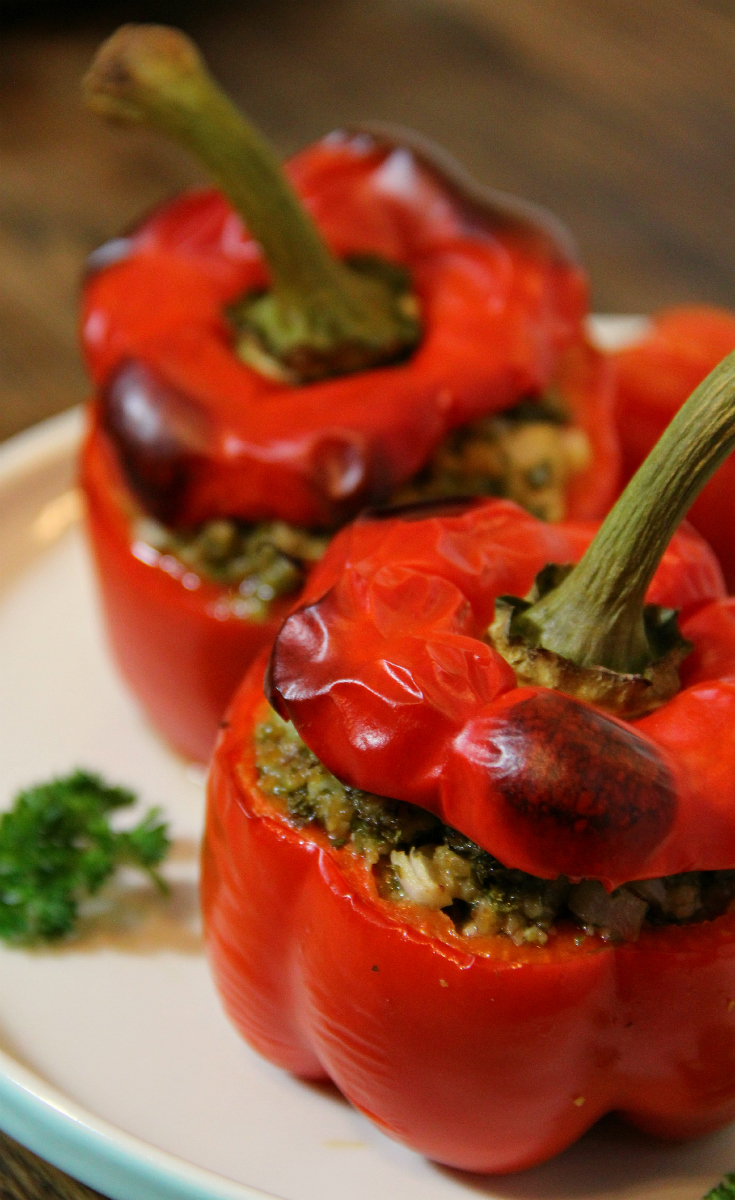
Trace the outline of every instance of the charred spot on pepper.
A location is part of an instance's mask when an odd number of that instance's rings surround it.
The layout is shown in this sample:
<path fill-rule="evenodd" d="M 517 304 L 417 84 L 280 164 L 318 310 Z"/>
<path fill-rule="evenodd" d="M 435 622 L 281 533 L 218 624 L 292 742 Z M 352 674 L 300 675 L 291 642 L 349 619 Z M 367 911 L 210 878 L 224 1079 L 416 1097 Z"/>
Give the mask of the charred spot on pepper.
<path fill-rule="evenodd" d="M 504 802 L 507 820 L 544 848 L 547 860 L 568 875 L 604 875 L 607 863 L 637 862 L 664 839 L 676 815 L 676 788 L 673 776 L 655 746 L 607 715 L 555 692 L 541 692 L 504 710 L 482 728 L 483 754 L 493 758 L 492 789 Z"/>
<path fill-rule="evenodd" d="M 127 483 L 147 511 L 160 521 L 175 524 L 197 460 L 205 451 L 210 435 L 209 423 L 205 413 L 192 398 L 185 396 L 160 379 L 145 364 L 129 361 L 118 370 L 100 394 L 102 427 L 116 448 Z"/>

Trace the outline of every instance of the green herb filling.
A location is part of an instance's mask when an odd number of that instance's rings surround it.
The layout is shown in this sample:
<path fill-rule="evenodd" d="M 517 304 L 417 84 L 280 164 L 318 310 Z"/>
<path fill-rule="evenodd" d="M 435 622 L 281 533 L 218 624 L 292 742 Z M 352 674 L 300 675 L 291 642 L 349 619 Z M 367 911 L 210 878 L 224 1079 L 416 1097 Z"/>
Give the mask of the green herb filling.
<path fill-rule="evenodd" d="M 134 532 L 135 539 L 148 545 L 160 556 L 170 556 L 184 565 L 193 575 L 223 585 L 231 590 L 229 606 L 234 616 L 261 621 L 266 618 L 275 599 L 293 593 L 302 587 L 308 569 L 321 558 L 330 538 L 279 521 L 251 524 L 228 519 L 212 520 L 190 531 L 173 531 L 146 517 L 137 521 Z"/>
<path fill-rule="evenodd" d="M 590 454 L 586 434 L 567 423 L 550 397 L 541 402 L 525 401 L 505 412 L 454 431 L 444 440 L 427 466 L 389 499 L 392 505 L 463 495 L 488 495 L 512 499 L 543 520 L 562 520 L 565 510 L 565 488 L 569 477 L 585 467 Z M 310 567 L 322 557 L 331 536 L 276 521 L 254 524 L 224 518 L 213 520 L 190 530 L 171 530 L 146 516 L 135 523 L 134 539 L 153 550 L 153 560 L 166 567 L 180 563 L 186 587 L 204 579 L 227 587 L 227 611 L 242 619 L 265 620 L 275 599 L 300 590 Z"/>
<path fill-rule="evenodd" d="M 578 926 L 580 942 L 590 935 L 606 941 L 635 941 L 643 925 L 677 924 L 714 918 L 726 910 L 735 895 L 735 871 L 697 872 L 629 883 L 608 894 L 597 880 L 586 880 L 573 885 L 563 876 L 551 881 L 539 879 L 521 871 L 507 868 L 483 849 L 421 808 L 343 785 L 322 765 L 292 727 L 272 711 L 255 729 L 254 742 L 260 790 L 275 800 L 296 828 L 315 825 L 323 829 L 334 846 L 349 846 L 372 865 L 380 894 L 387 899 L 445 911 L 464 936 L 503 934 L 517 944 L 544 945 L 562 920 Z"/>
<path fill-rule="evenodd" d="M 393 497 L 394 504 L 462 495 L 483 495 L 511 499 L 542 520 L 559 521 L 566 515 L 565 488 L 570 478 L 587 466 L 591 454 L 586 433 L 568 422 L 554 396 L 550 395 L 541 401 L 527 400 L 506 411 L 462 427 L 450 433 L 441 444 L 428 464 Z"/>

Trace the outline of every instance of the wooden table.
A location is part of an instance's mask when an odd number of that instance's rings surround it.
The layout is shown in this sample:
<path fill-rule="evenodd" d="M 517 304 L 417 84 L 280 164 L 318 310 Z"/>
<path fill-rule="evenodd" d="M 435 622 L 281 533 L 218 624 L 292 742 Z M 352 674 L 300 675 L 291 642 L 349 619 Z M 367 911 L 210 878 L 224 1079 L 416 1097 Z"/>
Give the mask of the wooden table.
<path fill-rule="evenodd" d="M 735 304 L 735 9 L 731 0 L 506 0 L 211 0 L 205 5 L 169 1 L 167 12 L 200 41 L 216 73 L 285 154 L 339 124 L 372 117 L 413 126 L 443 143 L 483 181 L 547 204 L 567 222 L 579 240 L 593 283 L 594 306 L 601 311 L 641 311 L 687 301 Z M 151 205 L 201 176 L 183 154 L 148 135 L 109 130 L 83 111 L 77 85 L 97 42 L 126 16 L 125 4 L 96 5 L 62 17 L 34 15 L 32 7 L 0 1 L 0 439 L 83 399 L 87 386 L 76 348 L 76 294 L 84 255 Z M 0 1200 L 92 1196 L 3 1139 L 0 1143 Z"/>
<path fill-rule="evenodd" d="M 23 1148 L 0 1131 L 0 1200 L 92 1200 L 100 1194 L 77 1182 Z"/>

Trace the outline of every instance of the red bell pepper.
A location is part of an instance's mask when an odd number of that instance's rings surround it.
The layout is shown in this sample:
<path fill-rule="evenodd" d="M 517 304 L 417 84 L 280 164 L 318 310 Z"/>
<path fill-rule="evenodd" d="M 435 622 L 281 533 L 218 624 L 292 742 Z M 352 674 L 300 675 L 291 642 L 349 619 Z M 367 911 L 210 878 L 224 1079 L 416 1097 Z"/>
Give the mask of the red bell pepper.
<path fill-rule="evenodd" d="M 719 749 L 735 721 L 735 686 L 728 681 L 713 683 L 711 675 L 735 671 L 731 608 L 714 555 L 694 531 L 681 531 L 674 538 L 653 581 L 646 602 L 683 611 L 682 633 L 689 638 L 688 614 L 692 611 L 699 655 L 711 665 L 663 707 L 626 725 L 554 690 L 518 687 L 511 667 L 481 636 L 492 620 L 495 598 L 504 594 L 524 595 L 547 561 L 577 561 L 593 537 L 592 523 L 546 526 L 508 502 L 482 502 L 459 517 L 428 518 L 408 526 L 399 518 L 359 521 L 340 535 L 308 583 L 302 606 L 285 623 L 277 638 L 272 667 L 272 697 L 320 760 L 345 783 L 425 807 L 506 863 L 543 879 L 564 875 L 599 878 L 613 887 L 630 880 L 702 869 L 723 869 L 735 863 L 735 821 L 727 822 L 727 808 L 735 802 L 735 787 L 712 788 L 712 760 L 730 768 Z M 494 769 L 494 759 L 512 761 L 512 767 Z M 549 782 L 548 755 L 557 763 Z M 585 819 L 593 795 L 594 818 Z M 555 741 L 557 725 L 564 731 L 562 742 Z"/>
<path fill-rule="evenodd" d="M 639 467 L 667 425 L 693 390 L 727 353 L 735 349 L 735 312 L 704 306 L 667 309 L 653 316 L 651 329 L 643 339 L 613 356 L 616 372 L 616 412 L 623 459 L 623 483 L 627 482 Z M 731 458 L 708 484 L 694 503 L 688 518 L 717 552 L 729 590 L 735 590 L 735 460 Z"/>
<path fill-rule="evenodd" d="M 611 889 L 628 881 L 735 867 L 735 601 L 726 599 L 718 563 L 705 543 L 686 526 L 671 536 L 694 493 L 735 444 L 735 355 L 691 399 L 597 534 L 589 521 L 545 526 L 506 501 L 488 501 L 365 517 L 336 537 L 275 642 L 265 684 L 271 700 L 341 783 L 429 809 L 505 864 L 542 877 L 595 878 Z M 213 760 L 204 855 L 203 901 L 211 962 L 226 1008 L 243 1035 L 272 1061 L 306 1077 L 330 1076 L 349 1099 L 392 1136 L 443 1163 L 480 1172 L 522 1170 L 560 1151 L 610 1109 L 653 1134 L 680 1139 L 712 1130 L 735 1116 L 735 913 L 685 926 L 645 927 L 636 942 L 611 943 L 561 925 L 545 946 L 516 946 L 502 935 L 468 937 L 456 929 L 450 914 L 383 897 L 370 860 L 314 827 L 297 828 L 261 786 L 253 746 L 253 728 L 263 717 L 263 661 L 253 668 L 234 700 Z M 537 596 L 527 603 L 499 595 L 527 592 L 537 575 Z M 571 572 L 542 570 L 553 560 L 579 562 Z M 542 684 L 553 675 L 565 691 Z"/>
<path fill-rule="evenodd" d="M 193 757 L 207 758 L 222 709 L 256 648 L 270 642 L 284 614 L 281 604 L 261 623 L 236 615 L 227 602 L 232 589 L 188 586 L 167 556 L 136 557 L 130 519 L 138 511 L 183 530 L 216 517 L 255 522 L 277 518 L 305 527 L 333 529 L 367 503 L 381 502 L 425 465 L 448 432 L 553 388 L 590 445 L 589 464 L 568 482 L 567 511 L 586 518 L 604 512 L 616 487 L 617 447 L 612 427 L 608 369 L 584 335 L 586 283 L 565 233 L 546 213 L 477 186 L 420 142 L 363 132 L 332 134 L 289 161 L 285 173 L 337 260 L 368 254 L 406 270 L 420 311 L 421 343 L 400 361 L 300 384 L 271 379 L 238 356 L 227 308 L 267 287 L 274 264 L 270 230 L 260 231 L 257 212 L 247 218 L 257 242 L 231 204 L 219 191 L 193 191 L 163 206 L 132 233 L 98 252 L 84 288 L 82 346 L 97 390 L 81 468 L 108 627 L 122 671 L 170 742 Z M 95 106 L 124 119 L 131 89 L 151 122 L 171 128 L 149 109 L 150 59 L 169 61 L 171 32 L 132 27 L 104 47 L 89 88 Z M 224 182 L 240 203 L 242 188 L 228 176 Z"/>

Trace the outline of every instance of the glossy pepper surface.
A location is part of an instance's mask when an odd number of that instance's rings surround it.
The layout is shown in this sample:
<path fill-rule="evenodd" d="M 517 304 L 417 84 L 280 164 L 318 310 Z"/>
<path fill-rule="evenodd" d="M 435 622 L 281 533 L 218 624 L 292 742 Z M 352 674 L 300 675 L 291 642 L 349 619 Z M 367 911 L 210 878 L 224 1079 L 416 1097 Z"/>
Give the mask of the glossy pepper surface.
<path fill-rule="evenodd" d="M 735 349 L 735 312 L 701 305 L 664 310 L 652 316 L 650 329 L 641 340 L 615 354 L 617 420 L 623 459 L 623 483 L 632 477 L 667 425 L 692 391 L 727 353 Z M 688 518 L 708 541 L 718 555 L 729 590 L 735 589 L 735 461 L 731 458 L 715 475 L 694 503 Z"/>
<path fill-rule="evenodd" d="M 648 602 L 681 611 L 681 631 L 696 647 L 681 669 L 685 687 L 672 700 L 640 719 L 625 722 L 548 688 L 517 687 L 512 668 L 484 638 L 498 595 L 528 593 L 536 575 L 548 561 L 577 561 L 595 534 L 593 523 L 545 525 L 506 501 L 480 502 L 463 513 L 418 519 L 360 520 L 339 535 L 310 581 L 301 607 L 286 620 L 275 645 L 269 680 L 273 702 L 330 770 L 350 785 L 425 807 L 511 866 L 548 879 L 560 874 L 603 879 L 611 888 L 631 879 L 730 867 L 735 860 L 735 788 L 728 748 L 735 713 L 733 601 L 726 598 L 716 558 L 694 530 L 681 529 L 670 543 L 649 590 Z"/>
<path fill-rule="evenodd" d="M 524 396 L 541 394 L 560 376 L 571 419 L 588 433 L 594 449 L 594 464 L 575 481 L 570 504 L 581 515 L 597 515 L 609 500 L 615 441 L 604 418 L 604 371 L 587 345 L 580 325 L 586 312 L 585 278 L 559 239 L 530 226 L 488 193 L 483 207 L 405 145 L 363 135 L 337 134 L 324 139 L 289 162 L 286 173 L 337 256 L 371 254 L 408 268 L 422 313 L 422 341 L 408 362 L 302 386 L 274 382 L 237 359 L 226 307 L 268 281 L 261 254 L 226 200 L 215 191 L 192 192 L 165 206 L 108 254 L 119 259 L 92 271 L 85 286 L 82 326 L 84 352 L 98 392 L 96 435 L 114 443 L 131 486 L 148 510 L 171 524 L 185 526 L 225 515 L 256 521 L 276 517 L 301 525 L 331 527 L 366 503 L 383 498 L 417 471 L 449 430 L 508 407 Z"/>
<path fill-rule="evenodd" d="M 239 356 L 232 307 L 269 286 L 270 272 L 261 248 L 229 201 L 217 190 L 192 191 L 163 206 L 129 235 L 93 254 L 83 296 L 82 343 L 95 388 L 90 431 L 83 454 L 82 477 L 90 503 L 90 525 L 112 640 L 123 671 L 169 740 L 194 757 L 208 757 L 220 712 L 256 648 L 270 642 L 286 608 L 278 603 L 263 622 L 238 616 L 205 585 L 187 588 L 170 556 L 135 557 L 130 527 L 136 515 L 148 514 L 172 528 L 187 529 L 220 517 L 246 522 L 280 519 L 301 527 L 333 529 L 368 503 L 381 501 L 416 474 L 451 430 L 552 391 L 570 423 L 584 432 L 590 449 L 588 464 L 566 484 L 567 512 L 587 518 L 604 512 L 616 489 L 618 462 L 608 367 L 585 337 L 586 283 L 569 238 L 553 218 L 535 207 L 477 186 L 433 148 L 409 135 L 362 131 L 331 134 L 286 163 L 285 173 L 329 250 L 339 262 L 368 257 L 405 272 L 419 312 L 421 339 L 411 354 L 394 363 L 305 384 L 266 376 Z"/>
<path fill-rule="evenodd" d="M 326 140 L 298 157 L 291 175 L 328 239 L 342 253 L 367 249 L 410 265 L 420 299 L 425 329 L 422 345 L 408 363 L 300 387 L 274 384 L 235 357 L 224 306 L 264 279 L 261 256 L 225 200 L 214 191 L 189 195 L 165 207 L 126 241 L 121 261 L 93 272 L 86 286 L 83 328 L 87 359 L 99 390 L 81 471 L 90 504 L 90 523 L 110 632 L 122 668 L 171 742 L 195 757 L 207 758 L 221 713 L 254 650 L 271 640 L 286 610 L 280 603 L 265 622 L 246 621 L 226 611 L 206 585 L 187 592 L 178 577 L 132 554 L 131 517 L 137 505 L 168 522 L 185 525 L 219 515 L 254 520 L 277 517 L 304 525 L 331 524 L 410 477 L 451 428 L 499 410 L 558 381 L 574 422 L 588 434 L 592 448 L 591 465 L 569 483 L 568 511 L 585 516 L 601 513 L 615 488 L 617 463 L 605 366 L 583 338 L 584 286 L 578 267 L 525 240 L 487 215 L 483 219 L 405 147 L 348 136 Z M 126 431 L 147 422 L 153 433 L 143 454 L 138 439 L 128 456 Z"/>
<path fill-rule="evenodd" d="M 506 937 L 461 937 L 447 914 L 382 899 L 367 861 L 330 844 L 322 831 L 294 829 L 259 789 L 252 748 L 252 731 L 263 710 L 261 662 L 237 692 L 213 762 L 204 861 L 203 898 L 210 958 L 227 1011 L 246 1038 L 273 1062 L 308 1077 L 331 1076 L 348 1098 L 391 1135 L 440 1162 L 475 1171 L 513 1171 L 541 1162 L 568 1145 L 604 1113 L 616 1109 L 640 1129 L 675 1138 L 698 1135 L 735 1116 L 735 917 L 728 914 L 703 925 L 645 930 L 634 944 L 608 945 L 563 926 L 546 946 L 516 948 Z M 427 807 L 508 864 L 548 878 L 562 872 L 618 881 L 693 868 L 731 866 L 735 860 L 731 736 L 735 693 L 735 613 L 714 557 L 698 535 L 684 526 L 673 539 L 648 590 L 649 602 L 681 608 L 681 630 L 696 646 L 683 668 L 684 688 L 675 699 L 641 720 L 623 721 L 548 688 L 518 687 L 508 664 L 482 639 L 499 593 L 524 594 L 547 561 L 579 560 L 596 530 L 589 521 L 546 526 L 504 500 L 363 519 L 338 535 L 309 582 L 302 607 L 287 620 L 274 648 L 266 682 L 271 698 L 321 760 L 345 783 Z"/>

